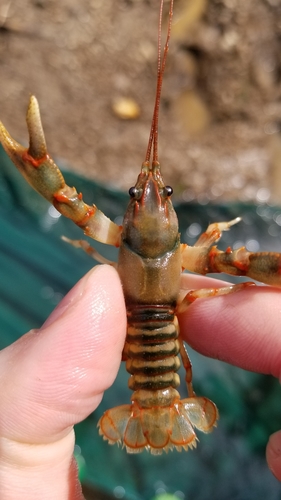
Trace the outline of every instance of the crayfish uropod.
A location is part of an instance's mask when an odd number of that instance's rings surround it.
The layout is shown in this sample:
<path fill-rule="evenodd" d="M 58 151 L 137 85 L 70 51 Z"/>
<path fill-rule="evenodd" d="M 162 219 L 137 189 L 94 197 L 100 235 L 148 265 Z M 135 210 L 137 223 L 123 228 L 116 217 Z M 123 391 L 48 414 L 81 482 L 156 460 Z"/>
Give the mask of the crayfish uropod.
<path fill-rule="evenodd" d="M 193 391 L 191 364 L 178 329 L 177 316 L 198 298 L 232 293 L 254 283 L 246 283 L 215 289 L 190 290 L 180 301 L 180 280 L 182 269 L 202 274 L 224 272 L 234 275 L 245 275 L 268 284 L 281 286 L 281 255 L 272 253 L 250 253 L 244 247 L 236 250 L 229 248 L 224 252 L 217 249 L 216 245 L 223 231 L 227 230 L 241 219 L 211 224 L 192 247 L 180 243 L 177 217 L 171 201 L 172 189 L 163 182 L 158 159 L 158 120 L 161 89 L 171 30 L 173 4 L 171 0 L 167 38 L 162 57 L 161 52 L 161 24 L 163 4 L 161 0 L 158 39 L 158 73 L 155 105 L 146 157 L 135 185 L 129 189 L 130 200 L 124 219 L 123 227 L 118 226 L 109 219 L 95 206 L 88 206 L 76 189 L 67 186 L 61 172 L 48 154 L 37 101 L 35 97 L 31 97 L 27 113 L 27 122 L 30 138 L 29 148 L 24 148 L 13 139 L 0 122 L 0 139 L 5 150 L 27 181 L 62 214 L 71 219 L 90 237 L 103 243 L 120 247 L 118 263 L 112 263 L 117 268 L 123 287 L 128 322 L 127 335 L 123 353 L 127 370 L 130 374 L 129 386 L 133 391 L 131 403 L 105 411 L 98 424 L 100 433 L 111 444 L 120 443 L 132 454 L 146 449 L 155 455 L 176 447 L 178 451 L 196 446 L 197 438 L 194 428 L 206 432 L 212 431 L 218 419 L 218 412 L 214 403 L 205 397 L 197 397 Z M 180 363 L 179 353 L 185 369 L 188 397 L 182 400 L 177 390 L 179 383 L 178 371 Z M 101 263 L 108 262 L 83 239 L 69 242 L 83 249 Z"/>

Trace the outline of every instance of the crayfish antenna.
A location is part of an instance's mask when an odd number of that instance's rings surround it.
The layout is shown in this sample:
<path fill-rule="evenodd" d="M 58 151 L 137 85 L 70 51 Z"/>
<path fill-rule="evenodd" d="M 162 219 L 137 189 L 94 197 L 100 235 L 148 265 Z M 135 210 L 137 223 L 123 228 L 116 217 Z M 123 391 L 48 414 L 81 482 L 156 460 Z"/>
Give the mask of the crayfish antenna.
<path fill-rule="evenodd" d="M 153 147 L 153 165 L 159 165 L 158 158 L 158 132 L 159 112 L 160 102 L 162 87 L 163 78 L 169 47 L 169 42 L 171 34 L 172 21 L 173 15 L 173 5 L 175 1 L 171 0 L 170 4 L 169 19 L 168 28 L 165 46 L 164 47 L 163 58 L 161 58 L 161 36 L 162 26 L 163 4 L 164 0 L 161 0 L 160 9 L 158 29 L 158 49 L 157 72 L 157 83 L 155 101 L 154 109 L 149 138 L 146 156 L 145 163 L 149 164 L 151 155 L 151 151 Z"/>

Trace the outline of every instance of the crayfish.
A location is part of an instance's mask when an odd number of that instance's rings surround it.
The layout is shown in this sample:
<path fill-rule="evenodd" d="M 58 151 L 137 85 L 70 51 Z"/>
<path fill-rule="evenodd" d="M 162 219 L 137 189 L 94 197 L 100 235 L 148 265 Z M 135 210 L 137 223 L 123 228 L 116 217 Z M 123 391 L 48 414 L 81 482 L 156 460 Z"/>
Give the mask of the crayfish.
<path fill-rule="evenodd" d="M 31 141 L 27 149 L 16 142 L 0 123 L 0 139 L 5 150 L 27 181 L 62 214 L 69 218 L 83 230 L 86 235 L 102 243 L 119 247 L 118 263 L 111 263 L 118 271 L 122 283 L 127 312 L 127 334 L 123 355 L 127 370 L 130 374 L 129 386 L 133 391 L 131 403 L 105 411 L 98 424 L 100 433 L 110 444 L 121 443 L 129 453 L 136 453 L 146 449 L 155 455 L 176 447 L 178 451 L 196 446 L 197 439 L 195 429 L 205 432 L 212 431 L 218 420 L 218 411 L 215 404 L 205 397 L 195 395 L 192 385 L 192 371 L 190 361 L 178 328 L 177 315 L 182 312 L 197 299 L 236 292 L 253 283 L 246 283 L 215 289 L 203 289 L 190 291 L 180 300 L 180 278 L 183 269 L 202 274 L 223 272 L 234 275 L 245 275 L 268 284 L 281 286 L 281 255 L 270 253 L 250 253 L 245 248 L 218 250 L 216 245 L 222 233 L 238 222 L 239 218 L 226 222 L 212 223 L 199 238 L 193 247 L 180 243 L 177 217 L 171 201 L 172 188 L 164 184 L 158 159 L 158 123 L 160 95 L 172 25 L 173 0 L 170 1 L 168 32 L 163 54 L 161 56 L 161 24 L 163 4 L 161 0 L 158 39 L 158 72 L 155 104 L 146 156 L 136 183 L 129 191 L 130 199 L 124 218 L 123 227 L 118 226 L 96 207 L 87 205 L 75 188 L 66 185 L 62 173 L 48 154 L 37 101 L 35 97 L 31 96 L 27 114 L 27 124 Z M 188 397 L 181 400 L 177 388 L 180 382 L 177 372 L 180 365 L 179 353 L 186 372 Z M 83 249 L 101 263 L 107 261 L 83 239 L 69 242 Z"/>

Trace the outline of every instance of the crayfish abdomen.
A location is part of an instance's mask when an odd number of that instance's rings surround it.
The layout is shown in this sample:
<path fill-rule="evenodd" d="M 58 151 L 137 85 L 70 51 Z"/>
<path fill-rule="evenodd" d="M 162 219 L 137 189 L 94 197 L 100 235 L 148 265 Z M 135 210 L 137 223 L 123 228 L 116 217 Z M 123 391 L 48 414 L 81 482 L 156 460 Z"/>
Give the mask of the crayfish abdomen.
<path fill-rule="evenodd" d="M 128 326 L 127 337 L 124 349 L 124 355 L 127 370 L 131 375 L 128 386 L 134 391 L 131 405 L 125 405 L 106 411 L 99 422 L 100 433 L 108 440 L 110 444 L 119 443 L 126 447 L 128 453 L 137 453 L 145 449 L 149 450 L 153 454 L 159 454 L 175 447 L 178 450 L 195 447 L 197 438 L 193 426 L 205 432 L 211 431 L 218 417 L 216 406 L 206 398 L 197 398 L 193 392 L 191 397 L 181 401 L 177 390 L 180 380 L 176 372 L 180 366 L 178 354 L 180 350 L 180 343 L 178 339 L 178 323 L 173 310 L 163 306 L 144 306 L 128 311 Z"/>

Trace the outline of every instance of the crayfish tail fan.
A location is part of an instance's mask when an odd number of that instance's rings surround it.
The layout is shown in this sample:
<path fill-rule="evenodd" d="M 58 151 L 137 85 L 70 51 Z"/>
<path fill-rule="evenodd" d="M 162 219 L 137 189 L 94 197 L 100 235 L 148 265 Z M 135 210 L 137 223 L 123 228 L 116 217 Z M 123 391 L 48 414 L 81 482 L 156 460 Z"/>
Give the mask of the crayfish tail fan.
<path fill-rule="evenodd" d="M 141 408 L 134 402 L 130 405 L 124 405 L 106 411 L 99 421 L 98 425 L 100 434 L 111 444 L 121 444 L 130 453 L 137 453 L 141 452 L 145 449 L 156 455 L 166 452 L 174 448 L 179 451 L 191 448 L 196 447 L 197 439 L 195 432 L 194 427 L 204 432 L 210 432 L 216 424 L 218 416 L 218 412 L 215 405 L 209 399 L 202 397 L 185 398 L 182 402 L 179 400 L 170 406 L 164 407 Z"/>

